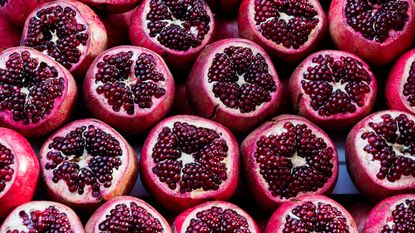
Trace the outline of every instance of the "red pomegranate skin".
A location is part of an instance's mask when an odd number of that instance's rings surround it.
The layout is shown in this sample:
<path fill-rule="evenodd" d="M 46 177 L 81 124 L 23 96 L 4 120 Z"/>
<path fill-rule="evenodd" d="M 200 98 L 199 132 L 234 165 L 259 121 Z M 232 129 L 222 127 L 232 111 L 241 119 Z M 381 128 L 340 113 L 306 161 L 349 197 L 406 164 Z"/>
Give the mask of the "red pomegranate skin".
<path fill-rule="evenodd" d="M 24 203 L 31 201 L 35 193 L 38 183 L 40 172 L 38 159 L 34 151 L 28 141 L 23 136 L 12 130 L 0 127 L 0 144 L 11 150 L 11 151 L 14 156 L 14 173 L 10 184 L 6 184 L 6 190 L 0 193 L 0 219 L 6 216 L 14 208 Z M 0 166 L 0 171 L 4 167 Z"/>
<path fill-rule="evenodd" d="M 276 117 L 258 127 L 245 138 L 240 147 L 243 164 L 244 174 L 250 191 L 254 199 L 262 209 L 269 211 L 273 211 L 283 204 L 297 198 L 299 198 L 305 195 L 318 194 L 330 194 L 334 188 L 336 184 L 338 176 L 338 157 L 335 145 L 328 135 L 316 125 L 304 118 L 299 116 L 283 114 Z M 323 186 L 316 191 L 303 192 L 298 193 L 296 197 L 286 198 L 282 198 L 281 195 L 273 196 L 271 191 L 269 189 L 269 185 L 262 175 L 259 174 L 260 164 L 256 161 L 256 157 L 254 155 L 258 149 L 257 145 L 262 136 L 273 135 L 281 135 L 281 133 L 286 131 L 282 129 L 283 125 L 288 122 L 295 124 L 304 124 L 318 137 L 324 139 L 327 146 L 327 148 L 333 148 L 333 158 L 330 160 L 333 166 L 331 170 L 332 175 L 327 180 Z M 281 132 L 277 131 L 277 128 L 280 128 Z"/>
<path fill-rule="evenodd" d="M 238 23 L 237 19 L 231 18 L 227 18 L 220 16 L 215 16 L 215 18 L 217 26 L 216 40 L 226 39 L 233 38 L 240 38 L 239 34 Z"/>
<path fill-rule="evenodd" d="M 37 7 L 45 3 L 53 1 L 54 0 L 8 0 L 4 1 L 4 5 L 2 7 L 0 3 L 0 15 L 2 15 L 9 21 L 14 23 L 17 27 L 22 27 L 24 24 L 26 19 L 31 12 Z"/>
<path fill-rule="evenodd" d="M 20 41 L 21 34 L 21 30 L 10 22 L 4 16 L 0 16 L 0 34 L 2 37 L 0 41 L 0 51 L 4 50 L 10 47 L 14 47 L 19 45 Z"/>
<path fill-rule="evenodd" d="M 415 194 L 403 194 L 401 195 L 396 195 L 385 199 L 380 202 L 372 209 L 367 217 L 367 220 L 364 229 L 364 233 L 394 232 L 413 232 L 413 220 L 414 222 L 413 213 L 414 215 L 413 203 L 415 200 Z M 407 208 L 407 212 L 397 211 L 397 208 L 400 204 L 403 207 Z M 409 204 L 404 202 L 407 200 L 411 201 L 411 207 L 407 206 Z M 394 213 L 396 210 L 397 219 L 394 218 Z M 390 229 L 394 224 L 396 228 Z M 405 226 L 402 225 L 405 224 Z"/>
<path fill-rule="evenodd" d="M 358 226 L 358 232 L 360 233 L 364 233 L 364 229 L 366 221 L 370 212 L 373 208 L 374 206 L 370 203 L 364 201 L 360 201 L 354 200 L 354 201 L 351 205 L 347 207 L 347 209 L 352 216 L 355 221 L 357 226 Z"/>
<path fill-rule="evenodd" d="M 386 111 L 380 111 L 372 114 L 363 119 L 354 126 L 349 133 L 346 140 L 345 150 L 347 166 L 348 170 L 353 182 L 360 192 L 368 200 L 372 202 L 377 202 L 389 196 L 405 193 L 411 193 L 415 191 L 415 185 L 414 178 L 401 178 L 405 180 L 406 184 L 400 184 L 398 179 L 397 183 L 389 182 L 386 178 L 382 180 L 378 179 L 375 174 L 369 174 L 370 169 L 378 169 L 374 167 L 375 160 L 373 160 L 371 154 L 369 159 L 365 162 L 361 161 L 364 153 L 360 151 L 363 149 L 357 146 L 362 139 L 360 137 L 361 133 L 368 130 L 368 122 L 374 121 L 375 122 L 379 121 L 382 115 L 391 114 L 394 118 L 400 114 L 408 114 L 411 120 L 415 120 L 415 116 L 409 114 L 404 112 L 391 110 Z M 376 163 L 381 164 L 378 160 Z M 368 141 L 364 141 L 366 145 Z"/>
<path fill-rule="evenodd" d="M 328 15 L 329 22 L 329 29 L 331 37 L 334 42 L 339 49 L 353 53 L 362 58 L 369 63 L 378 66 L 384 65 L 389 63 L 402 54 L 405 50 L 409 48 L 413 42 L 413 36 L 415 32 L 415 3 L 412 1 L 406 1 L 410 4 L 408 14 L 409 18 L 403 30 L 398 32 L 394 31 L 389 38 L 382 43 L 379 43 L 373 40 L 369 40 L 363 37 L 361 33 L 357 32 L 346 22 L 347 18 L 346 19 L 345 5 L 348 0 L 333 0 L 331 3 Z"/>
<path fill-rule="evenodd" d="M 91 7 L 95 8 L 99 11 L 103 12 L 120 13 L 124 13 L 130 10 L 131 10 L 138 5 L 141 1 L 142 0 L 78 0 L 80 1 L 91 6 Z"/>
<path fill-rule="evenodd" d="M 413 49 L 407 52 L 398 59 L 395 63 L 391 70 L 386 83 L 385 88 L 385 100 L 387 105 L 389 109 L 396 110 L 405 111 L 410 113 L 415 114 L 415 107 L 412 103 L 413 93 L 412 79 L 413 74 L 412 67 L 415 61 L 415 50 Z"/>
<path fill-rule="evenodd" d="M 123 13 L 106 13 L 99 15 L 102 21 L 105 26 L 108 36 L 108 48 L 111 48 L 117 46 L 123 45 L 127 45 L 131 44 L 129 40 L 128 32 L 130 26 L 131 18 L 136 9 L 136 8 L 131 10 Z"/>

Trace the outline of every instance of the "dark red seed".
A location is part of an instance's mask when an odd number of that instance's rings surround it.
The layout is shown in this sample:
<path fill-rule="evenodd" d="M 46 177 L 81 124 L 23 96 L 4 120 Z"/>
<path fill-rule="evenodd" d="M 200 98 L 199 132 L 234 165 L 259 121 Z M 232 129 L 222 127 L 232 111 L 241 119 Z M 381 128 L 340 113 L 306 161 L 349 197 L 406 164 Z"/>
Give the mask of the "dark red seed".
<path fill-rule="evenodd" d="M 407 79 L 406 83 L 404 84 L 403 91 L 404 96 L 406 96 L 410 106 L 415 106 L 415 62 L 413 62 L 410 69 L 409 73 L 409 77 Z"/>
<path fill-rule="evenodd" d="M 5 146 L 0 143 L 0 194 L 3 192 L 8 182 L 10 182 L 12 178 L 14 173 L 14 168 L 13 170 L 12 166 L 15 162 L 15 157 L 11 150 Z"/>

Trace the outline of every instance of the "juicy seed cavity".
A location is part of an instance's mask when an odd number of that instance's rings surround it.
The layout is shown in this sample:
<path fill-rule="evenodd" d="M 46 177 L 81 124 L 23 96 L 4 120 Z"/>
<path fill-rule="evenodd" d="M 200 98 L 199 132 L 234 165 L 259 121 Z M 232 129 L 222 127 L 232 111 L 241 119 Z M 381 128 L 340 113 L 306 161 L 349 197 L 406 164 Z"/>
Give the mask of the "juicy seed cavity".
<path fill-rule="evenodd" d="M 213 83 L 212 88 L 215 97 L 220 99 L 223 104 L 229 108 L 238 109 L 242 113 L 249 113 L 254 111 L 262 104 L 271 101 L 271 93 L 276 91 L 276 84 L 269 72 L 267 63 L 264 57 L 260 53 L 255 54 L 249 47 L 241 47 L 229 46 L 221 53 L 217 53 L 214 58 L 208 72 L 208 82 Z"/>
<path fill-rule="evenodd" d="M 415 200 L 411 199 L 406 199 L 401 203 L 397 205 L 396 206 L 394 210 L 392 211 L 390 216 L 392 217 L 390 221 L 385 225 L 384 226 L 380 233 L 405 233 L 403 232 L 411 233 L 415 232 Z M 389 219 L 391 218 L 386 218 Z"/>
<path fill-rule="evenodd" d="M 15 162 L 15 157 L 11 150 L 4 145 L 0 143 L 0 194 L 3 192 L 6 187 L 7 183 L 11 181 L 14 173 L 14 169 L 12 167 Z"/>
<path fill-rule="evenodd" d="M 409 7 L 409 3 L 407 1 L 399 0 L 347 0 L 345 11 L 347 22 L 353 29 L 361 34 L 364 38 L 381 43 L 385 42 L 390 36 L 392 30 L 396 32 L 401 31 L 404 29 L 409 19 L 408 11 Z"/>
<path fill-rule="evenodd" d="M 398 117 L 393 117 L 388 114 L 384 114 L 380 122 L 369 122 L 370 131 L 362 133 L 361 138 L 368 142 L 364 147 L 363 150 L 373 156 L 372 159 L 375 161 L 379 161 L 380 167 L 377 173 L 377 178 L 382 180 L 386 178 L 388 181 L 393 182 L 397 181 L 403 177 L 401 176 L 410 176 L 415 177 L 415 123 L 413 120 L 409 119 L 407 115 L 401 113 Z"/>
<path fill-rule="evenodd" d="M 69 70 L 74 65 L 79 63 L 85 46 L 87 45 L 89 37 L 86 26 L 77 19 L 80 15 L 75 10 L 68 6 L 64 7 L 58 5 L 42 9 L 37 12 L 36 15 L 29 19 L 29 23 L 27 29 L 27 34 L 23 43 L 25 46 L 32 47 L 42 52 L 46 53 Z"/>
<path fill-rule="evenodd" d="M 61 180 L 65 182 L 69 191 L 76 194 L 83 195 L 87 186 L 90 186 L 93 198 L 101 198 L 101 193 L 103 188 L 110 188 L 113 184 L 113 173 L 120 168 L 122 164 L 121 157 L 123 154 L 121 147 L 120 142 L 110 134 L 93 125 L 76 127 L 63 137 L 54 137 L 48 147 L 50 151 L 46 155 L 47 162 L 44 169 L 53 171 L 52 182 L 57 183 Z"/>
<path fill-rule="evenodd" d="M 304 93 L 309 96 L 311 105 L 314 111 L 317 111 L 320 116 L 329 117 L 338 114 L 346 114 L 356 112 L 357 108 L 364 106 L 368 95 L 371 91 L 370 86 L 372 79 L 362 63 L 354 58 L 342 56 L 337 59 L 329 55 L 322 55 L 320 54 L 312 59 L 312 64 L 309 65 L 303 75 L 301 82 Z"/>
<path fill-rule="evenodd" d="M 133 202 L 129 203 L 117 204 L 115 208 L 111 209 L 110 213 L 105 216 L 105 220 L 100 223 L 98 227 L 100 232 L 106 232 L 129 233 L 163 233 L 163 228 L 159 220 L 142 207 Z"/>
<path fill-rule="evenodd" d="M 242 216 L 234 210 L 230 209 L 225 209 L 221 207 L 214 206 L 210 208 L 197 213 L 195 218 L 191 219 L 189 224 L 185 232 L 188 233 L 201 232 L 230 233 L 250 233 L 248 221 Z"/>
<path fill-rule="evenodd" d="M 149 31 L 149 36 L 156 39 L 160 44 L 170 49 L 180 51 L 185 51 L 200 46 L 210 29 L 211 20 L 205 8 L 207 4 L 202 0 L 150 0 L 150 9 L 146 17 L 147 23 L 147 27 Z"/>
<path fill-rule="evenodd" d="M 226 141 L 215 131 L 211 129 L 196 126 L 183 122 L 175 122 L 173 128 L 164 127 L 158 136 L 157 142 L 153 148 L 152 157 L 156 164 L 152 169 L 153 173 L 158 177 L 161 182 L 166 184 L 171 190 L 175 190 L 179 186 L 180 193 L 191 192 L 195 190 L 202 189 L 205 191 L 214 190 L 218 190 L 222 182 L 227 179 L 227 167 L 224 161 L 227 157 L 228 147 Z"/>
<path fill-rule="evenodd" d="M 327 146 L 323 138 L 317 137 L 313 131 L 304 124 L 295 125 L 289 121 L 283 125 L 285 131 L 277 135 L 272 134 L 268 136 L 264 135 L 257 142 L 257 148 L 254 156 L 259 166 L 261 176 L 268 183 L 268 189 L 273 196 L 283 198 L 291 198 L 296 196 L 300 193 L 314 192 L 323 187 L 326 182 L 332 175 L 334 149 Z"/>
<path fill-rule="evenodd" d="M 23 123 L 24 124 L 37 123 L 46 118 L 52 111 L 54 107 L 56 99 L 62 97 L 62 93 L 65 88 L 65 82 L 64 78 L 60 77 L 56 68 L 47 64 L 32 57 L 29 51 L 11 53 L 5 63 L 5 68 L 0 68 L 0 111 L 10 112 L 14 121 Z"/>
<path fill-rule="evenodd" d="M 9 230 L 5 233 L 34 233 L 51 232 L 55 232 L 76 233 L 71 227 L 70 220 L 67 215 L 59 210 L 53 206 L 50 206 L 43 210 L 32 209 L 29 211 L 22 210 L 18 213 L 21 220 L 20 224 L 24 225 L 27 229 L 27 231 L 13 230 Z"/>
<path fill-rule="evenodd" d="M 318 14 L 313 5 L 307 0 L 288 1 L 262 0 L 255 0 L 254 4 L 255 8 L 255 20 L 257 29 L 265 38 L 285 47 L 290 48 L 298 49 L 307 42 L 309 36 L 319 23 Z"/>
<path fill-rule="evenodd" d="M 408 99 L 406 99 L 411 107 L 415 107 L 415 62 L 413 62 L 411 66 L 409 74 L 405 84 L 404 83 L 403 92 L 404 96 Z"/>
<path fill-rule="evenodd" d="M 326 203 L 319 202 L 315 203 L 308 201 L 294 208 L 289 215 L 286 216 L 285 220 L 286 222 L 284 226 L 283 233 L 302 232 L 311 232 L 350 233 L 349 228 L 346 217 L 336 207 Z"/>
<path fill-rule="evenodd" d="M 154 105 L 153 97 L 157 99 L 161 98 L 166 94 L 166 90 L 161 86 L 165 80 L 163 74 L 158 71 L 155 59 L 152 55 L 144 53 L 140 54 L 135 62 L 131 59 L 134 55 L 132 51 L 127 51 L 109 55 L 105 55 L 101 61 L 97 63 L 97 71 L 95 77 L 95 81 L 98 85 L 96 91 L 107 100 L 107 104 L 111 106 L 113 111 L 118 112 L 122 110 L 126 112 L 130 115 L 134 114 L 137 108 L 142 109 L 150 108 Z"/>

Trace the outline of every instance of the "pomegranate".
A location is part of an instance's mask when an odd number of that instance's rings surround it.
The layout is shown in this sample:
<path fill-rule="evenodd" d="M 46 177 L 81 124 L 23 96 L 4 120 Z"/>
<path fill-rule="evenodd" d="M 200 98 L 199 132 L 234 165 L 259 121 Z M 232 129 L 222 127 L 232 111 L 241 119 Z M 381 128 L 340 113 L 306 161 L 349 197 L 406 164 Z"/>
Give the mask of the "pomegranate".
<path fill-rule="evenodd" d="M 189 76 L 186 88 L 190 102 L 193 108 L 198 115 L 208 118 L 223 124 L 229 128 L 234 132 L 246 132 L 270 117 L 276 114 L 281 101 L 282 91 L 279 78 L 275 69 L 270 59 L 262 48 L 250 41 L 243 39 L 226 39 L 214 43 L 206 47 L 196 61 Z"/>
<path fill-rule="evenodd" d="M 119 13 L 123 13 L 133 9 L 135 7 L 142 1 L 140 0 L 78 0 L 85 3 L 101 11 L 112 12 Z"/>
<path fill-rule="evenodd" d="M 167 66 L 159 55 L 147 49 L 133 46 L 120 46 L 107 50 L 96 58 L 88 71 L 84 81 L 84 101 L 86 106 L 94 116 L 118 129 L 129 134 L 142 133 L 146 131 L 167 114 L 173 102 L 174 96 L 174 80 Z"/>
<path fill-rule="evenodd" d="M 269 210 L 274 210 L 280 205 L 294 198 L 312 193 L 319 194 L 329 194 L 333 189 L 336 183 L 338 175 L 338 157 L 335 145 L 328 135 L 315 125 L 303 117 L 291 115 L 281 115 L 265 123 L 248 135 L 241 145 L 241 156 L 243 160 L 244 175 L 248 183 L 248 187 L 254 198 L 258 202 L 262 208 Z"/>
<path fill-rule="evenodd" d="M 90 210 L 96 208 L 100 203 L 110 199 L 115 196 L 125 195 L 130 192 L 137 178 L 138 166 L 138 162 L 135 153 L 129 144 L 122 136 L 109 126 L 102 122 L 94 119 L 81 119 L 73 122 L 61 128 L 48 138 L 39 152 L 42 176 L 44 182 L 49 195 L 52 199 L 76 208 L 86 210 Z"/>
<path fill-rule="evenodd" d="M 354 201 L 351 206 L 350 205 L 347 209 L 352 216 L 355 221 L 358 228 L 358 232 L 361 233 L 365 233 L 364 230 L 365 224 L 368 216 L 373 207 L 372 205 L 366 202 L 360 201 Z"/>
<path fill-rule="evenodd" d="M 237 141 L 227 128 L 208 119 L 187 115 L 177 115 L 163 120 L 152 129 L 145 141 L 142 149 L 140 165 L 142 181 L 148 190 L 155 198 L 161 204 L 172 211 L 177 212 L 209 200 L 225 200 L 232 196 L 237 186 L 239 178 L 239 150 Z"/>
<path fill-rule="evenodd" d="M 269 221 L 264 233 L 285 232 L 327 232 L 358 233 L 357 227 L 351 215 L 339 204 L 333 200 L 327 197 L 319 195 L 308 195 L 293 199 L 291 201 L 284 203 L 281 207 L 276 210 Z"/>
<path fill-rule="evenodd" d="M 130 39 L 133 45 L 143 46 L 154 51 L 159 54 L 164 58 L 171 68 L 177 71 L 182 71 L 187 69 L 195 59 L 204 47 L 212 41 L 215 35 L 215 24 L 212 12 L 204 0 L 161 0 L 157 1 L 153 0 L 144 0 L 138 8 L 131 20 L 130 31 Z"/>
<path fill-rule="evenodd" d="M 39 6 L 30 14 L 26 20 L 21 41 L 21 45 L 32 47 L 50 56 L 61 64 L 71 72 L 78 76 L 83 76 L 91 63 L 95 57 L 106 49 L 107 45 L 107 33 L 104 25 L 92 9 L 80 2 L 74 1 L 59 0 Z"/>
<path fill-rule="evenodd" d="M 58 63 L 49 57 L 33 49 L 25 47 L 13 47 L 0 52 L 0 126 L 10 128 L 15 130 L 27 137 L 36 137 L 47 134 L 58 127 L 68 119 L 76 101 L 77 95 L 77 88 L 74 80 L 71 74 L 63 67 Z"/>
<path fill-rule="evenodd" d="M 318 0 L 277 1 L 271 0 L 243 0 L 240 9 L 238 19 L 239 33 L 242 38 L 249 39 L 257 43 L 265 49 L 274 59 L 281 60 L 285 63 L 294 63 L 301 60 L 317 48 L 320 41 L 324 38 L 327 28 L 327 20 L 324 12 Z"/>
<path fill-rule="evenodd" d="M 321 127 L 331 130 L 342 130 L 351 126 L 371 112 L 377 95 L 377 82 L 373 74 L 367 64 L 359 58 L 347 52 L 332 50 L 324 50 L 315 53 L 306 58 L 296 69 L 290 78 L 289 85 L 291 100 L 294 105 L 295 111 Z"/>
<path fill-rule="evenodd" d="M 27 140 L 15 131 L 5 128 L 0 128 L 0 204 L 0 219 L 6 216 L 14 208 L 24 203 L 31 201 L 36 189 L 40 172 L 38 160 L 35 153 Z"/>
<path fill-rule="evenodd" d="M 84 228 L 79 218 L 73 210 L 66 206 L 59 203 L 48 201 L 33 201 L 22 205 L 13 210 L 0 227 L 0 232 L 6 233 L 45 232 L 56 232 L 79 233 L 84 233 Z"/>
<path fill-rule="evenodd" d="M 194 115 L 194 112 L 188 100 L 185 83 L 176 83 L 175 94 L 172 109 L 173 113 L 177 114 Z"/>
<path fill-rule="evenodd" d="M 386 102 L 389 108 L 397 110 L 406 111 L 415 114 L 415 49 L 413 49 L 404 54 L 395 64 L 392 69 L 387 80 L 385 90 Z"/>
<path fill-rule="evenodd" d="M 210 201 L 191 208 L 177 216 L 173 224 L 173 232 L 178 233 L 207 232 L 221 233 L 222 232 L 259 233 L 261 232 L 254 219 L 243 210 L 237 206 L 228 202 L 218 201 Z"/>
<path fill-rule="evenodd" d="M 405 195 L 398 195 L 391 197 L 387 198 L 376 205 L 372 210 L 367 218 L 367 221 L 365 225 L 365 233 L 374 233 L 401 232 L 405 232 L 410 233 L 414 232 L 415 218 L 415 194 L 407 194 Z"/>
<path fill-rule="evenodd" d="M 111 48 L 117 46 L 130 44 L 129 39 L 128 33 L 130 25 L 132 15 L 135 11 L 135 9 L 122 13 L 108 13 L 100 15 L 102 21 L 105 26 L 108 36 L 108 48 Z"/>
<path fill-rule="evenodd" d="M 0 16 L 0 34 L 2 37 L 0 41 L 0 51 L 4 50 L 8 48 L 18 46 L 20 42 L 21 33 L 19 29 L 5 18 L 6 17 Z"/>
<path fill-rule="evenodd" d="M 400 193 L 407 193 L 415 191 L 415 161 L 414 157 L 415 135 L 415 116 L 401 111 L 379 111 L 367 117 L 354 126 L 347 137 L 346 146 L 346 156 L 349 173 L 354 183 L 361 193 L 366 196 L 369 200 L 377 201 L 389 196 Z"/>
<path fill-rule="evenodd" d="M 368 62 L 375 65 L 383 65 L 389 63 L 401 54 L 412 45 L 415 31 L 415 5 L 414 1 L 410 0 L 332 0 L 329 11 L 329 29 L 331 37 L 334 42 L 339 49 L 356 54 Z"/>
<path fill-rule="evenodd" d="M 47 2 L 53 1 L 51 0 L 0 0 L 0 15 L 4 16 L 9 21 L 14 23 L 17 27 L 23 26 L 24 23 L 29 14 L 37 7 Z M 4 39 L 3 36 L 2 39 Z"/>
<path fill-rule="evenodd" d="M 122 232 L 129 233 L 127 232 L 158 233 L 171 233 L 171 229 L 169 225 L 162 215 L 155 209 L 144 201 L 137 198 L 126 196 L 118 196 L 120 197 L 115 197 L 98 208 L 88 221 L 85 228 L 86 233 L 113 232 Z"/>
<path fill-rule="evenodd" d="M 223 15 L 227 15 L 231 14 L 232 15 L 238 11 L 240 4 L 242 0 L 206 0 L 206 1 L 212 9 L 213 9 Z"/>
<path fill-rule="evenodd" d="M 225 39 L 230 38 L 239 38 L 238 24 L 237 19 L 231 19 L 220 17 L 216 17 L 217 32 L 216 37 L 217 40 Z"/>

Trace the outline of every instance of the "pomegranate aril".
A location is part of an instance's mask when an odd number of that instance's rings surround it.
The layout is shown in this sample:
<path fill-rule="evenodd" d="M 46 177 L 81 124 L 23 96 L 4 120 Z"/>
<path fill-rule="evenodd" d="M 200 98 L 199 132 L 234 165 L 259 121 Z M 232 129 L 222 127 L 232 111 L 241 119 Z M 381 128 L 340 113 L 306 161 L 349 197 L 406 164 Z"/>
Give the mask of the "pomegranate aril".
<path fill-rule="evenodd" d="M 12 178 L 14 173 L 14 169 L 12 167 L 15 162 L 15 157 L 11 150 L 4 145 L 0 143 L 0 194 L 3 192 L 8 182 L 10 182 Z"/>

